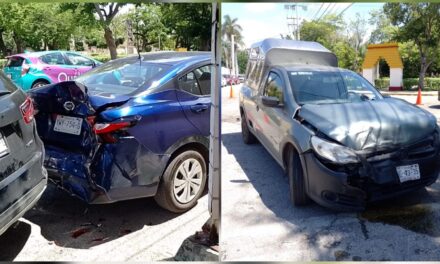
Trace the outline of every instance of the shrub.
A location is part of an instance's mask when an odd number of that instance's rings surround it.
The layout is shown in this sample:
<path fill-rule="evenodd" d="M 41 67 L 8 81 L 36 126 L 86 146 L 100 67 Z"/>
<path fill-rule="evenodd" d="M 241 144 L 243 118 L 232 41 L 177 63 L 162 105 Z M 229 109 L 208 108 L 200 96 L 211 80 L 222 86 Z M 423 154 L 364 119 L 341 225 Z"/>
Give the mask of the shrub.
<path fill-rule="evenodd" d="M 426 77 L 424 80 L 424 90 L 427 91 L 435 91 L 440 90 L 440 78 Z M 418 78 L 404 78 L 403 81 L 403 90 L 416 90 L 418 86 Z M 380 78 L 375 80 L 375 87 L 381 90 L 388 90 L 390 79 L 387 77 L 383 77 L 385 78 Z"/>
<path fill-rule="evenodd" d="M 375 80 L 374 83 L 375 87 L 381 90 L 387 90 L 389 86 L 390 80 L 389 78 L 383 77 L 385 78 L 380 78 Z"/>
<path fill-rule="evenodd" d="M 107 62 L 111 60 L 109 54 L 91 54 L 90 56 L 94 59 L 99 61 L 103 63 Z M 123 55 L 118 55 L 118 58 L 122 58 L 127 56 L 125 54 Z"/>

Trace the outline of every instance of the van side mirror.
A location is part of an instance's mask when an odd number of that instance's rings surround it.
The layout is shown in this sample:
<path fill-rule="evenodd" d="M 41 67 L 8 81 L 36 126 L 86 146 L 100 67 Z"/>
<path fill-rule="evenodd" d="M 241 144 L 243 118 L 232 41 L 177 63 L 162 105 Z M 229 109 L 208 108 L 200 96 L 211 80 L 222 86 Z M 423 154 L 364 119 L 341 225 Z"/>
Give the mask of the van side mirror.
<path fill-rule="evenodd" d="M 262 96 L 261 98 L 263 105 L 270 107 L 275 107 L 280 105 L 280 102 L 278 98 L 273 96 Z"/>

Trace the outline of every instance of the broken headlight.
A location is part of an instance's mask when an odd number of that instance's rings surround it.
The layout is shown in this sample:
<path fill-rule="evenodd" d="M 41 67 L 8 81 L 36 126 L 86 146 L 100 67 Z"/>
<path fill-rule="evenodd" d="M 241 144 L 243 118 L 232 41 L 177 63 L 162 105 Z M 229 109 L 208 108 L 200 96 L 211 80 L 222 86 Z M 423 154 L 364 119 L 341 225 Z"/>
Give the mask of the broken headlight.
<path fill-rule="evenodd" d="M 312 136 L 311 141 L 311 145 L 316 154 L 325 159 L 335 163 L 341 164 L 356 163 L 360 161 L 357 155 L 351 149 L 344 146 L 333 143 L 322 139 L 316 136 Z"/>

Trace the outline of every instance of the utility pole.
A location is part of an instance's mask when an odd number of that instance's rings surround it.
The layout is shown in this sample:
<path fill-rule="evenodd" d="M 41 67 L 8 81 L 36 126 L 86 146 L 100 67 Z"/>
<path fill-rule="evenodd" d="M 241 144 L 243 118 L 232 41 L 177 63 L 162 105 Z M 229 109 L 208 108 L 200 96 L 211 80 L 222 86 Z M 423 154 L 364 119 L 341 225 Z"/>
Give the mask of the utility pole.
<path fill-rule="evenodd" d="M 231 63 L 232 69 L 231 71 L 234 76 L 235 76 L 236 72 L 235 69 L 235 36 L 233 35 L 231 35 Z"/>
<path fill-rule="evenodd" d="M 221 130 L 220 126 L 221 122 L 220 114 L 221 108 L 221 86 L 220 82 L 221 74 L 221 44 L 221 37 L 219 33 L 220 25 L 220 9 L 217 2 L 212 2 L 212 9 L 211 58 L 212 67 L 211 86 L 210 135 L 209 168 L 208 186 L 209 190 L 209 200 L 208 204 L 209 208 L 211 225 L 210 234 L 210 240 L 218 241 L 218 235 L 220 232 L 220 213 L 221 179 L 221 173 L 220 169 L 221 159 L 221 149 L 220 140 Z"/>
<path fill-rule="evenodd" d="M 285 4 L 284 7 L 287 13 L 286 18 L 288 30 L 289 31 L 288 33 L 292 35 L 295 40 L 300 40 L 300 31 L 301 19 L 299 15 L 298 9 L 301 8 L 305 11 L 307 10 L 307 6 L 302 4 L 294 3 L 290 4 Z"/>

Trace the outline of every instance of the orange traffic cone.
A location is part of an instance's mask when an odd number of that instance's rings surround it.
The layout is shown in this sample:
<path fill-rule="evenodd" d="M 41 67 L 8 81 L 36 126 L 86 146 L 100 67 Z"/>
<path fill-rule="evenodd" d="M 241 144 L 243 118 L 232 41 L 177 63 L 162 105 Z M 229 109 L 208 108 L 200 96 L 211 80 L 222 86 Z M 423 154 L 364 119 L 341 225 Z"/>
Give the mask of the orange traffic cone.
<path fill-rule="evenodd" d="M 230 96 L 228 97 L 233 98 L 234 98 L 234 92 L 233 87 L 231 82 L 230 91 Z"/>
<path fill-rule="evenodd" d="M 422 96 L 420 87 L 419 86 L 418 93 L 416 101 L 416 105 L 422 105 Z"/>

